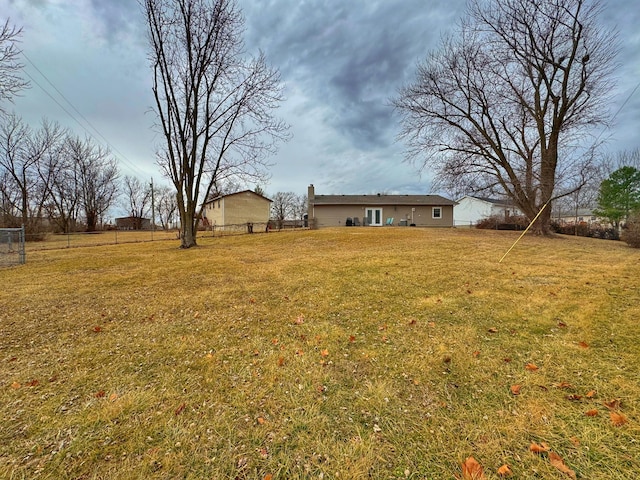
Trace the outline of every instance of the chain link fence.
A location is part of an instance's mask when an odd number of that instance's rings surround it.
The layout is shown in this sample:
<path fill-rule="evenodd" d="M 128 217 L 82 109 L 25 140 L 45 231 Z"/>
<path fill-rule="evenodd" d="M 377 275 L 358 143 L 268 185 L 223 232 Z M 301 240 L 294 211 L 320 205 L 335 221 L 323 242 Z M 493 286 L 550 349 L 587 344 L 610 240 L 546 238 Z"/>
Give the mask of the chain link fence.
<path fill-rule="evenodd" d="M 0 267 L 23 264 L 26 262 L 25 241 L 25 234 L 24 227 L 20 228 L 0 228 Z"/>

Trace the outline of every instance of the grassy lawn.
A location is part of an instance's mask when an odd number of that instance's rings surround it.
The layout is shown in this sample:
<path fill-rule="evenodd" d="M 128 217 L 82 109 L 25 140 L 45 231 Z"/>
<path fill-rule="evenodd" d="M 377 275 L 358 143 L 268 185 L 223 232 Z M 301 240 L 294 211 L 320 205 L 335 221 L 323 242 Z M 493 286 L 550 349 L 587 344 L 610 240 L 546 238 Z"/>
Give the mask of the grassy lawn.
<path fill-rule="evenodd" d="M 179 251 L 176 240 L 31 252 L 25 266 L 0 269 L 0 478 L 95 479 L 302 479 L 462 479 L 462 462 L 472 456 L 483 466 L 485 479 L 500 478 L 498 468 L 508 464 L 514 478 L 543 479 L 581 478 L 588 479 L 637 479 L 640 471 L 640 253 L 622 243 L 570 237 L 547 240 L 526 236 L 501 264 L 497 262 L 518 236 L 510 232 L 384 228 L 347 228 L 201 239 L 198 249 Z M 560 466 L 550 452 L 532 453 L 532 444 L 544 445 L 561 457 Z"/>

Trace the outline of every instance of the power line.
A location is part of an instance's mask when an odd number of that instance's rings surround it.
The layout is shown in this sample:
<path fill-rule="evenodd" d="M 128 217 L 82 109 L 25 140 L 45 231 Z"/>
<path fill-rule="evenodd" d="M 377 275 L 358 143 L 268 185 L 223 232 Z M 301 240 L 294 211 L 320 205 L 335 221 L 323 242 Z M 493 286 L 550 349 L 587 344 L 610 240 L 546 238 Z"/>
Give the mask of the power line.
<path fill-rule="evenodd" d="M 124 163 L 128 164 L 128 166 L 139 173 L 144 175 L 144 173 L 138 169 L 136 165 L 132 162 L 114 146 L 107 139 L 65 96 L 34 63 L 24 52 L 21 52 L 23 56 L 31 65 L 46 81 L 58 94 L 86 123 L 106 144 L 109 148 L 119 156 Z M 28 73 L 24 71 L 25 74 L 48 96 L 71 118 L 88 134 L 100 143 L 102 142 L 66 108 L 45 88 Z"/>
<path fill-rule="evenodd" d="M 635 93 L 640 87 L 640 81 L 635 87 L 627 98 L 616 112 L 612 118 L 612 120 L 616 118 L 617 116 L 630 100 Z"/>
<path fill-rule="evenodd" d="M 612 123 L 618 115 L 631 99 L 640 86 L 640 81 L 638 83 L 615 113 L 611 118 Z M 596 144 L 600 138 L 609 127 L 605 127 L 595 139 L 591 148 L 593 148 Z"/>

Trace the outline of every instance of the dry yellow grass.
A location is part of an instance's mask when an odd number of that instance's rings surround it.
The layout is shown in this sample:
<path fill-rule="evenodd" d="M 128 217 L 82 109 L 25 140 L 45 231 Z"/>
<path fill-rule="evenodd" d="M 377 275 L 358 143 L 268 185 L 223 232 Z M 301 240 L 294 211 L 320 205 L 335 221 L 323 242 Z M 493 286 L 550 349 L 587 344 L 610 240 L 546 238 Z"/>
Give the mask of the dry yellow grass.
<path fill-rule="evenodd" d="M 461 476 L 461 463 L 471 455 L 481 463 L 488 478 L 498 478 L 499 467 L 507 463 L 516 478 L 565 478 L 547 456 L 530 452 L 529 444 L 544 442 L 582 479 L 635 479 L 640 469 L 640 351 L 637 340 L 640 311 L 640 257 L 622 243 L 567 237 L 550 240 L 525 237 L 501 264 L 497 262 L 517 236 L 488 230 L 346 229 L 201 239 L 199 248 L 181 252 L 174 241 L 29 252 L 28 265 L 0 270 L 0 403 L 3 422 L 0 431 L 0 478 L 164 479 L 365 478 L 447 479 Z"/>

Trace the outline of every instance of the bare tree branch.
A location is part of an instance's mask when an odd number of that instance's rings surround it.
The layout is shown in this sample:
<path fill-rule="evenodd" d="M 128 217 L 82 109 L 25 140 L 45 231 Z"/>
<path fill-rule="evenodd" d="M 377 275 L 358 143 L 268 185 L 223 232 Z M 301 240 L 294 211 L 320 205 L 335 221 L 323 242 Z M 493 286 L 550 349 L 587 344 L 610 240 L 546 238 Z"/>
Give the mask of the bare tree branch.
<path fill-rule="evenodd" d="M 532 220 L 543 205 L 578 188 L 594 157 L 593 149 L 585 146 L 594 126 L 607 124 L 608 115 L 607 107 L 618 45 L 615 32 L 603 28 L 598 22 L 601 6 L 599 0 L 472 0 L 457 36 L 443 39 L 439 50 L 432 52 L 418 68 L 416 81 L 402 89 L 394 104 L 403 116 L 401 136 L 408 144 L 408 158 L 418 163 L 421 168 L 434 167 L 438 176 L 435 183 L 455 190 L 498 191 L 509 197 Z M 539 233 L 549 233 L 550 207 L 539 218 L 533 228 Z"/>
<path fill-rule="evenodd" d="M 220 180 L 231 178 L 262 180 L 266 177 L 267 157 L 275 152 L 277 142 L 287 138 L 287 125 L 274 117 L 272 111 L 282 102 L 282 89 L 278 72 L 268 66 L 262 54 L 255 58 L 246 58 L 242 39 L 244 20 L 234 0 L 143 0 L 147 21 L 151 64 L 154 72 L 153 89 L 159 126 L 165 141 L 158 154 L 158 161 L 164 173 L 172 182 L 177 192 L 177 206 L 181 222 L 181 246 L 187 248 L 196 245 L 196 229 L 203 201 Z"/>

